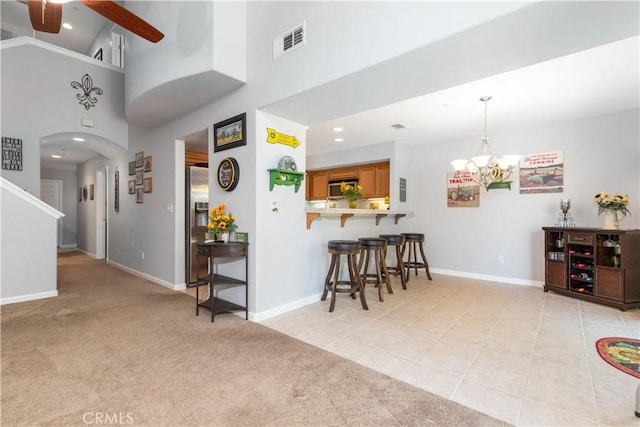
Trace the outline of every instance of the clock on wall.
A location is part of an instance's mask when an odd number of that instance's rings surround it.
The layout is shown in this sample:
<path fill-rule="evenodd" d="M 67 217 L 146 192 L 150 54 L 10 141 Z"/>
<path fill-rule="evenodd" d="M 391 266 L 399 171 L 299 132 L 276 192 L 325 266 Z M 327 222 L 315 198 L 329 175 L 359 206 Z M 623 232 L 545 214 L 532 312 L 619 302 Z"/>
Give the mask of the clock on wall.
<path fill-rule="evenodd" d="M 222 160 L 219 164 L 217 171 L 217 181 L 222 190 L 227 191 L 233 191 L 236 187 L 238 183 L 239 179 L 239 169 L 238 162 L 234 158 L 230 157 Z"/>

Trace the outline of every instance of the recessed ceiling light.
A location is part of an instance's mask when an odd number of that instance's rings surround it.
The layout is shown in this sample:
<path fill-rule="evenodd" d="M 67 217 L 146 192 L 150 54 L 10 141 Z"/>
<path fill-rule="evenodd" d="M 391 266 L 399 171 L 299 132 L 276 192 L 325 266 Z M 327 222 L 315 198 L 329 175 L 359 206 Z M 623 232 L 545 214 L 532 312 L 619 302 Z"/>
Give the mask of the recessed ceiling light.
<path fill-rule="evenodd" d="M 337 142 L 342 142 L 345 140 L 342 138 L 335 138 L 334 141 Z"/>
<path fill-rule="evenodd" d="M 57 154 L 54 154 L 50 156 L 53 158 L 59 159 L 63 157 L 62 156 Z"/>
<path fill-rule="evenodd" d="M 335 132 L 342 132 L 343 130 L 343 128 L 341 127 L 334 127 L 333 130 Z"/>
<path fill-rule="evenodd" d="M 84 138 L 76 137 L 74 137 L 73 140 L 79 142 L 84 142 L 85 140 Z"/>
<path fill-rule="evenodd" d="M 72 28 L 71 24 L 67 23 L 63 23 L 62 26 L 66 29 L 71 30 L 73 27 Z"/>

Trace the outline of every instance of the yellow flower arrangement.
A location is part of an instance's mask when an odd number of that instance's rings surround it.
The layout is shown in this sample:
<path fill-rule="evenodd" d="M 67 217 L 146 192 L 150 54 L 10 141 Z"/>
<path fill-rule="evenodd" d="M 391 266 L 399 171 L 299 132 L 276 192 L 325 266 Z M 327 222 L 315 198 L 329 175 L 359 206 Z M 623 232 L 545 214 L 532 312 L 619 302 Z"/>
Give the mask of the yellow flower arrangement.
<path fill-rule="evenodd" d="M 222 233 L 234 231 L 237 229 L 237 225 L 235 223 L 235 217 L 231 214 L 225 215 L 226 205 L 223 203 L 217 207 L 210 210 L 209 217 L 209 222 L 207 226 L 209 234 L 215 237 Z"/>
<path fill-rule="evenodd" d="M 353 186 L 343 182 L 340 184 L 340 188 L 343 195 L 348 201 L 353 202 L 359 200 L 362 196 L 362 186 L 358 185 Z"/>
<path fill-rule="evenodd" d="M 629 198 L 627 194 L 619 193 L 615 193 L 611 195 L 604 192 L 601 192 L 596 194 L 593 200 L 598 206 L 598 213 L 599 215 L 605 211 L 620 212 L 625 216 L 630 213 L 627 207 L 629 203 Z"/>

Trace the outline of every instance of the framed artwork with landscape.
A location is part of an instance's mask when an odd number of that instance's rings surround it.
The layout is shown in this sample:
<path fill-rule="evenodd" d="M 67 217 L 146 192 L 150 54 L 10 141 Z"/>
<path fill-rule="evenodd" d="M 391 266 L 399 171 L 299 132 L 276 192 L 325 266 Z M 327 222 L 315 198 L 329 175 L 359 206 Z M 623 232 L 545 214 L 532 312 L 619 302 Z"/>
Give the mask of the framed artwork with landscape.
<path fill-rule="evenodd" d="M 241 114 L 218 123 L 214 124 L 214 152 L 217 152 L 241 146 L 246 144 L 246 113 Z"/>

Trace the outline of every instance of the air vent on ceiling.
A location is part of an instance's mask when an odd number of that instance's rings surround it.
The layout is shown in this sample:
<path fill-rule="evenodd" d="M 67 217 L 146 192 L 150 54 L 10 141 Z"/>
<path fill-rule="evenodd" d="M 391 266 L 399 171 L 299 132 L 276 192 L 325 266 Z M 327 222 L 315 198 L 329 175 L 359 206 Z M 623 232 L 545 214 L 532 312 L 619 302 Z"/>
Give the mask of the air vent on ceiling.
<path fill-rule="evenodd" d="M 403 129 L 407 127 L 404 124 L 400 123 L 395 123 L 397 124 L 392 124 L 391 127 L 395 129 Z"/>
<path fill-rule="evenodd" d="M 303 23 L 278 36 L 273 39 L 273 59 L 275 59 L 305 44 L 306 44 L 306 36 L 305 21 Z"/>

